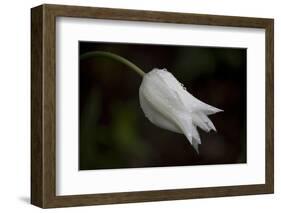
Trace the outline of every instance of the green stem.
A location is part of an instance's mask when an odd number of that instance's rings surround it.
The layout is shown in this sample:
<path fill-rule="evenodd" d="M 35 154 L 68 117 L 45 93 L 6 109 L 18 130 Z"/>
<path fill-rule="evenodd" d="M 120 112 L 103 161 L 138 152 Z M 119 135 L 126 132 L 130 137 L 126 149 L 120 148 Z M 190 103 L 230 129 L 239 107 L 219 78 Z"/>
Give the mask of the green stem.
<path fill-rule="evenodd" d="M 106 57 L 112 59 L 121 63 L 122 63 L 130 68 L 141 76 L 143 77 L 146 73 L 141 69 L 137 66 L 128 60 L 120 56 L 113 53 L 102 51 L 91 51 L 93 52 L 88 52 L 83 54 L 80 56 L 80 60 L 88 59 L 94 57 Z"/>

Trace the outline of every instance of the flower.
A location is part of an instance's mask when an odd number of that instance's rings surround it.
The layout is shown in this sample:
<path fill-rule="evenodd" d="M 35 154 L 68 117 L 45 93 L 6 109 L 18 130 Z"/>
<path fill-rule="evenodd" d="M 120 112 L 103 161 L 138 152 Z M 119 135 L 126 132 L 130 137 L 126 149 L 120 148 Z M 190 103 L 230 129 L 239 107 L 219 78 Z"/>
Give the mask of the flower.
<path fill-rule="evenodd" d="M 169 72 L 165 69 L 159 69 L 155 68 L 144 75 L 139 91 L 140 105 L 145 115 L 152 123 L 161 128 L 175 132 L 184 134 L 197 153 L 199 153 L 198 145 L 202 143 L 197 128 L 198 127 L 207 132 L 212 130 L 216 131 L 216 129 L 212 122 L 207 116 L 224 110 L 222 110 L 209 105 L 199 100 L 190 94 L 176 78 Z"/>
<path fill-rule="evenodd" d="M 197 152 L 199 153 L 198 145 L 202 143 L 197 129 L 197 126 L 207 132 L 211 130 L 217 131 L 211 120 L 206 116 L 219 112 L 224 111 L 211 106 L 199 100 L 186 91 L 185 87 L 169 72 L 165 69 L 154 69 L 148 73 L 146 73 L 136 65 L 123 57 L 106 51 L 92 51 L 80 55 L 80 59 L 83 60 L 93 57 L 106 57 L 121 63 L 125 65 L 138 74 L 143 78 L 139 91 L 139 96 L 141 108 L 148 119 L 157 126 L 171 131 L 184 134 Z"/>

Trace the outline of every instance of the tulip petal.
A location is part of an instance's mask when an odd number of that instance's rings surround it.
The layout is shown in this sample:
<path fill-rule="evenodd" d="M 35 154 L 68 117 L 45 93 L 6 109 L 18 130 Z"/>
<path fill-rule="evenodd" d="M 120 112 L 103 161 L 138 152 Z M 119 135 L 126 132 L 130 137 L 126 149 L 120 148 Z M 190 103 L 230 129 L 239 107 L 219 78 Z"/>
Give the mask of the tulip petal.
<path fill-rule="evenodd" d="M 219 112 L 223 112 L 223 110 L 217 108 L 202 102 L 201 101 L 197 99 L 197 100 L 201 102 L 198 102 L 198 106 L 197 107 L 198 111 L 202 111 L 203 112 L 207 115 L 209 115 L 214 114 Z"/>
<path fill-rule="evenodd" d="M 192 119 L 190 118 L 177 118 L 178 123 L 183 133 L 187 138 L 191 144 L 192 146 L 193 130 L 192 132 L 193 128 Z"/>
<path fill-rule="evenodd" d="M 201 140 L 197 129 L 193 124 L 192 127 L 192 132 L 193 138 L 198 142 L 196 143 L 201 144 Z"/>
<path fill-rule="evenodd" d="M 192 145 L 195 150 L 196 150 L 197 154 L 199 154 L 199 143 L 193 142 Z"/>
<path fill-rule="evenodd" d="M 155 108 L 151 102 L 150 103 L 144 95 L 144 93 L 140 92 L 139 96 L 140 100 L 140 104 L 143 111 L 145 115 L 149 120 L 151 122 L 157 126 L 164 129 L 178 133 L 182 133 L 182 132 L 174 122 L 170 120 L 164 115 Z"/>

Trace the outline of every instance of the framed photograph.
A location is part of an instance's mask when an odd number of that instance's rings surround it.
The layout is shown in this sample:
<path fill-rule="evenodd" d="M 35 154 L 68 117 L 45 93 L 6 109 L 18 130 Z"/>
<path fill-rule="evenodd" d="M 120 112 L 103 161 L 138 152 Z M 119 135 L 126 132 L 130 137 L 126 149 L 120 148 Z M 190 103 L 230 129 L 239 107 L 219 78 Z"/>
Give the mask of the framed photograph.
<path fill-rule="evenodd" d="M 31 9 L 31 66 L 32 100 L 31 183 L 31 203 L 42 208 L 155 201 L 274 193 L 274 155 L 273 151 L 274 131 L 274 72 L 274 19 L 192 14 L 118 9 L 54 5 L 42 5 Z"/>

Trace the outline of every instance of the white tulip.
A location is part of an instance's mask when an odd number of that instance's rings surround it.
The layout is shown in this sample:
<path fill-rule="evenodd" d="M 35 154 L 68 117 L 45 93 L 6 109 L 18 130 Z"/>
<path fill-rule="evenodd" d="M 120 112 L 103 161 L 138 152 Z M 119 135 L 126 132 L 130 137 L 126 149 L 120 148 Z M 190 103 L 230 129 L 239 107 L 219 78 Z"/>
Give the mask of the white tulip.
<path fill-rule="evenodd" d="M 157 126 L 171 131 L 184 134 L 197 152 L 199 154 L 198 146 L 201 142 L 199 134 L 197 130 L 197 126 L 207 132 L 211 130 L 217 131 L 211 120 L 206 116 L 219 112 L 224 111 L 204 103 L 191 95 L 175 77 L 165 69 L 154 69 L 148 73 L 146 73 L 136 65 L 128 60 L 120 56 L 113 53 L 102 51 L 93 51 L 85 53 L 80 56 L 81 61 L 93 57 L 106 57 L 124 64 L 141 76 L 143 79 L 139 91 L 139 96 L 141 108 L 148 119 Z"/>
<path fill-rule="evenodd" d="M 158 69 L 156 68 L 143 76 L 143 80 L 139 89 L 139 96 L 141 108 L 146 116 L 152 123 L 161 128 L 175 132 L 184 134 L 195 150 L 199 153 L 198 146 L 201 142 L 197 127 L 197 126 L 208 133 L 211 130 L 217 131 L 211 120 L 206 116 L 219 112 L 224 111 L 202 102 L 190 94 L 176 78 L 169 72 L 165 69 Z"/>

